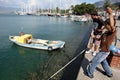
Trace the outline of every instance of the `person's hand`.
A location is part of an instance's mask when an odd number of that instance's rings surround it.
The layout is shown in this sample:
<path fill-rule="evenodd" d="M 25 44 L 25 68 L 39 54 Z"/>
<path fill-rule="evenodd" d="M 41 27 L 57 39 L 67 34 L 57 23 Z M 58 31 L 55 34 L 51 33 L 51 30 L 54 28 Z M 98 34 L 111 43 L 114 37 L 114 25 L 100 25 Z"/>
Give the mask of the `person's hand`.
<path fill-rule="evenodd" d="M 91 34 L 91 38 L 95 38 L 95 35 L 93 34 Z"/>
<path fill-rule="evenodd" d="M 107 7 L 106 10 L 107 13 L 112 14 L 112 9 L 109 7 Z"/>

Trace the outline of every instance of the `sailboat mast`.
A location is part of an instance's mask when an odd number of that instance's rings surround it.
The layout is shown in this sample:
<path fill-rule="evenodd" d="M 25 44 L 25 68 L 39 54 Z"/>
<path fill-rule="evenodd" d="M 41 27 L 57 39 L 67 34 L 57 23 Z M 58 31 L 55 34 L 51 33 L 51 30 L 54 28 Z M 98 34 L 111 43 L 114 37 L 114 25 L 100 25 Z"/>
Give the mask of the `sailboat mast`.
<path fill-rule="evenodd" d="M 50 6 L 49 10 L 51 14 L 51 0 L 49 0 Z"/>
<path fill-rule="evenodd" d="M 61 13 L 61 5 L 62 1 L 60 0 L 60 15 Z"/>

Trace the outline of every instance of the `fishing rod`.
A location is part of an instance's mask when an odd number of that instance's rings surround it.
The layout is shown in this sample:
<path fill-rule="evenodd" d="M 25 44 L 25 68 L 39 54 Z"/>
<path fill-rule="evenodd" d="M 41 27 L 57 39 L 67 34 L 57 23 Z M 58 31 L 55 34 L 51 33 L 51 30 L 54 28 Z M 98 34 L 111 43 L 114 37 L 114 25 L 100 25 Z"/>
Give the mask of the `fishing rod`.
<path fill-rule="evenodd" d="M 50 80 L 56 75 L 69 65 L 71 63 L 81 55 L 86 49 L 85 49 L 82 51 L 76 56 L 65 65 L 60 69 L 51 76 L 48 80 Z"/>

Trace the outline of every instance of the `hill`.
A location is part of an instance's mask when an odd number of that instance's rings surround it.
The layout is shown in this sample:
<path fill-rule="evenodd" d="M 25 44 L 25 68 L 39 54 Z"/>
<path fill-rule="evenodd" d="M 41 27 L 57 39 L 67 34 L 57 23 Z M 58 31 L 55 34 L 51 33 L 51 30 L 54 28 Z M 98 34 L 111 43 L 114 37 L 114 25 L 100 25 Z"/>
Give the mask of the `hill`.
<path fill-rule="evenodd" d="M 94 5 L 98 7 L 102 7 L 104 5 L 105 1 L 103 0 L 101 1 L 95 2 Z M 117 2 L 117 5 L 120 1 L 120 0 L 110 0 L 111 4 L 116 4 Z"/>
<path fill-rule="evenodd" d="M 18 10 L 17 8 L 7 7 L 0 6 L 0 14 L 5 13 L 10 13 L 15 11 Z"/>

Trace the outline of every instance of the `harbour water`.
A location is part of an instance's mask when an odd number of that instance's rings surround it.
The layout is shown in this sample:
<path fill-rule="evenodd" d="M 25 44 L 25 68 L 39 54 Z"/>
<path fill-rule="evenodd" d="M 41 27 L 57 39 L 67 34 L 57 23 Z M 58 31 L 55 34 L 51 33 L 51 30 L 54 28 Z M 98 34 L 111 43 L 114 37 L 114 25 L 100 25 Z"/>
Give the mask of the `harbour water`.
<path fill-rule="evenodd" d="M 79 48 L 81 51 L 83 47 L 81 46 L 84 46 L 83 43 L 87 43 L 82 40 L 88 38 L 88 36 L 86 36 L 87 32 L 91 29 L 90 28 L 91 23 L 84 23 L 74 22 L 67 18 L 54 17 L 42 16 L 30 16 L 10 15 L 0 15 L 0 80 L 46 80 L 53 74 L 58 70 L 61 68 L 75 56 L 76 52 Z M 39 50 L 26 48 L 18 46 L 9 41 L 8 37 L 10 36 L 8 35 L 19 35 L 17 34 L 21 31 L 23 31 L 23 32 L 32 34 L 34 38 L 38 38 L 52 40 L 62 40 L 66 42 L 64 48 L 49 52 L 50 51 Z M 55 80 L 59 80 L 63 73 L 62 72 L 60 73 L 54 77 Z"/>

